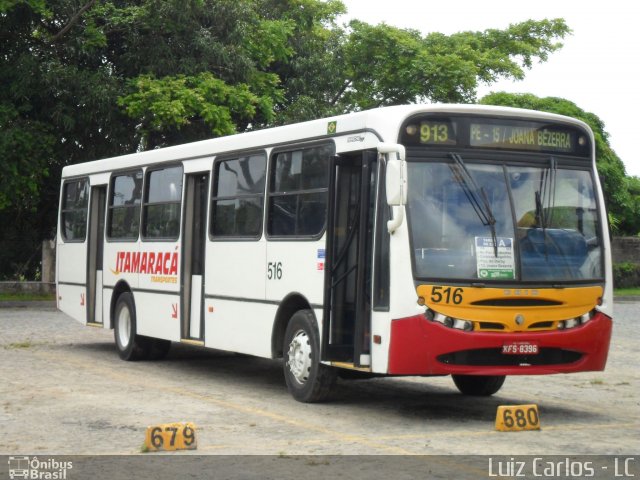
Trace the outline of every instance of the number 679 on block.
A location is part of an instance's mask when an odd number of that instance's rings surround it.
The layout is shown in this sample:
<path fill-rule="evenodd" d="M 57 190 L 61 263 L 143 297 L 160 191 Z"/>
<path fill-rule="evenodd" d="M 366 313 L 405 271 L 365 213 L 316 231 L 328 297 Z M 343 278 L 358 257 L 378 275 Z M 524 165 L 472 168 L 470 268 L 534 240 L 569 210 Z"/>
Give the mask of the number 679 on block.
<path fill-rule="evenodd" d="M 197 449 L 196 428 L 194 424 L 190 422 L 181 422 L 175 423 L 156 425 L 147 427 L 145 438 L 145 445 L 148 451 L 157 451 L 161 450 L 168 451 L 188 449 Z"/>

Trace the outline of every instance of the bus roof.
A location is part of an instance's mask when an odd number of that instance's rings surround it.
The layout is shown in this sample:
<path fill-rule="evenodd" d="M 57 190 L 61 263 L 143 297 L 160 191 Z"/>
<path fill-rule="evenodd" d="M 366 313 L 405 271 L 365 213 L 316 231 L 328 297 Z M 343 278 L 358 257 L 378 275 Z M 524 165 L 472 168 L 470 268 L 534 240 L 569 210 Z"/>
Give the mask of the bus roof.
<path fill-rule="evenodd" d="M 175 162 L 188 159 L 203 158 L 239 151 L 254 150 L 288 143 L 309 141 L 368 130 L 376 132 L 385 142 L 396 142 L 400 125 L 405 119 L 414 114 L 423 113 L 471 114 L 512 117 L 524 117 L 532 119 L 556 121 L 577 125 L 590 131 L 586 124 L 576 119 L 551 113 L 506 107 L 459 104 L 416 104 L 408 105 L 384 107 L 293 124 L 226 136 L 157 149 L 71 165 L 64 167 L 62 173 L 63 178 L 137 167 L 162 163 Z M 328 126 L 335 121 L 335 132 L 328 133 Z"/>

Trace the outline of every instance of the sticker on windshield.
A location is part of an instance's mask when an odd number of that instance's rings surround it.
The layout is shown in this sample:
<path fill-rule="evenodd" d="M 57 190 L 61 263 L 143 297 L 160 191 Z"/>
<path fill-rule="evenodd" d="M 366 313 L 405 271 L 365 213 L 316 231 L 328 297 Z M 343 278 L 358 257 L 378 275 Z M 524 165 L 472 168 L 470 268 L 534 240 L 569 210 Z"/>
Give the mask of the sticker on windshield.
<path fill-rule="evenodd" d="M 504 237 L 496 237 L 497 251 L 497 257 L 494 245 L 494 240 L 490 237 L 475 237 L 476 254 L 477 264 L 477 273 L 479 278 L 491 280 L 515 279 L 515 266 L 513 244 L 513 239 Z"/>

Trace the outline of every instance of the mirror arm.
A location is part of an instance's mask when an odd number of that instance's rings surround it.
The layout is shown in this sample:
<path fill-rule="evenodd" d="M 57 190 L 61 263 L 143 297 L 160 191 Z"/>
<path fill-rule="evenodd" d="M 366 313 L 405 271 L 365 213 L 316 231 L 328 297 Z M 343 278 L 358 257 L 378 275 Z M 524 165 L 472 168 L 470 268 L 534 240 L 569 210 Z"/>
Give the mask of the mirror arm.
<path fill-rule="evenodd" d="M 383 143 L 379 143 L 377 147 L 378 152 L 383 154 L 396 153 L 399 161 L 404 161 L 406 157 L 406 150 L 404 146 L 399 144 Z"/>
<path fill-rule="evenodd" d="M 402 224 L 403 218 L 403 208 L 400 206 L 393 206 L 392 209 L 393 214 L 393 218 L 387 221 L 387 227 L 389 234 L 393 234 L 398 227 Z"/>

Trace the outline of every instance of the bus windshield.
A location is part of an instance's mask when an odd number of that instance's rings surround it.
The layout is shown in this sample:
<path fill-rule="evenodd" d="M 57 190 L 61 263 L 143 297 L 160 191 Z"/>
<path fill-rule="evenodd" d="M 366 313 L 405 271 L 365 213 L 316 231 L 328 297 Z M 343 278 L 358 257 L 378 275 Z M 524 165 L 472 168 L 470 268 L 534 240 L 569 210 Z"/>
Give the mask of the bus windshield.
<path fill-rule="evenodd" d="M 547 163 L 536 166 L 479 162 L 453 155 L 450 160 L 408 162 L 408 213 L 414 257 L 415 276 L 422 279 L 452 279 L 462 281 L 486 281 L 561 282 L 599 280 L 603 279 L 602 246 L 594 185 L 590 171 L 564 166 L 551 156 Z"/>

